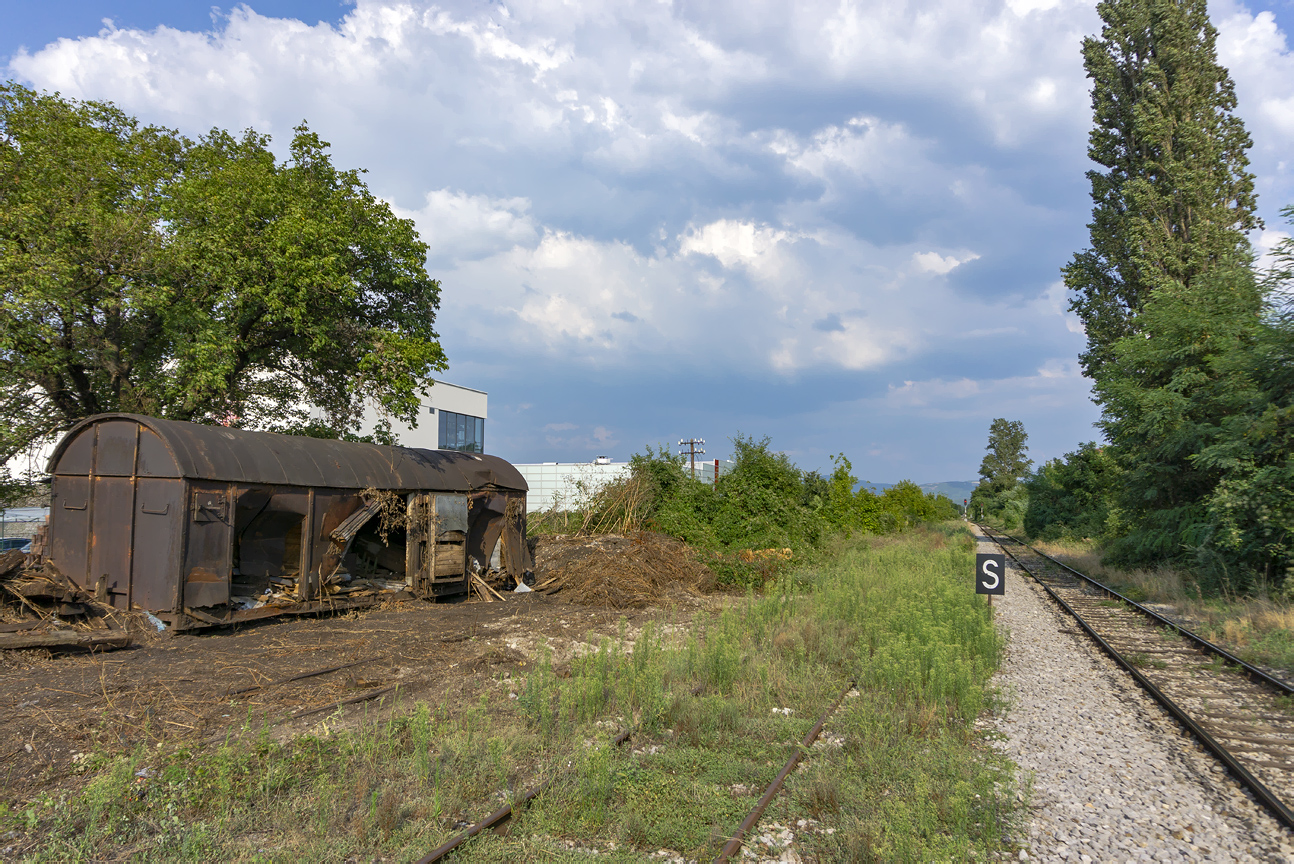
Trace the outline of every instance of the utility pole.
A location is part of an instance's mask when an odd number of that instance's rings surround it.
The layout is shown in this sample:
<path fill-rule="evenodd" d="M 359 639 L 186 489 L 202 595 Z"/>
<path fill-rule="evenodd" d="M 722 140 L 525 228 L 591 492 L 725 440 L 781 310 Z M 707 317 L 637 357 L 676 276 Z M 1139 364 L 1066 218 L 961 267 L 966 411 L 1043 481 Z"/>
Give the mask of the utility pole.
<path fill-rule="evenodd" d="M 698 446 L 705 444 L 704 439 L 687 439 L 679 441 L 680 455 L 686 453 L 690 458 L 691 475 L 695 479 L 696 456 L 700 455 L 704 455 L 705 451 Z M 682 449 L 686 446 L 687 450 Z"/>

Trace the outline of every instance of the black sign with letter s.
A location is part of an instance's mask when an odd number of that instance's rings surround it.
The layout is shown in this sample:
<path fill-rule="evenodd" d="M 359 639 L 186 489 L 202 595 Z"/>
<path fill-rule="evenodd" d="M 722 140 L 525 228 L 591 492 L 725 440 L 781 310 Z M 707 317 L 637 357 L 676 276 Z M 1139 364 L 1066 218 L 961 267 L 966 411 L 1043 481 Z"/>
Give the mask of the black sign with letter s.
<path fill-rule="evenodd" d="M 1005 554 L 978 553 L 976 557 L 976 594 L 1004 595 Z"/>

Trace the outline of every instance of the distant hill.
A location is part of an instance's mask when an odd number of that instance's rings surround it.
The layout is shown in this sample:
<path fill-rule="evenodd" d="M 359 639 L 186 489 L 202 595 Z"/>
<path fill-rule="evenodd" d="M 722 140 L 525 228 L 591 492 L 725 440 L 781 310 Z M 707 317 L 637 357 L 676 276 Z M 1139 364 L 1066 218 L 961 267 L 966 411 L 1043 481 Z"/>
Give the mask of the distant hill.
<path fill-rule="evenodd" d="M 977 484 L 976 481 L 945 481 L 947 482 L 919 484 L 920 488 L 927 493 L 943 494 L 959 505 L 964 499 L 969 499 L 972 491 Z M 878 493 L 882 492 L 895 484 L 862 481 L 861 486 L 869 488 Z"/>
<path fill-rule="evenodd" d="M 939 483 L 921 484 L 921 488 L 928 493 L 942 494 L 959 504 L 970 497 L 972 491 L 977 484 L 975 481 L 948 481 Z"/>

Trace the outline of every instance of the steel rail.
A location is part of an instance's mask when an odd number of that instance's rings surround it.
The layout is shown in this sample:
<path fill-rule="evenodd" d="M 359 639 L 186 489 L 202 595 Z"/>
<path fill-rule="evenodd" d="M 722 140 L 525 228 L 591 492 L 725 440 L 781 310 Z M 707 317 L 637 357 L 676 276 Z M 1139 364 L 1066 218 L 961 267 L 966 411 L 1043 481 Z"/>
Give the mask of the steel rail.
<path fill-rule="evenodd" d="M 856 681 L 850 681 L 841 694 L 822 716 L 795 751 L 735 832 L 714 860 L 715 864 L 726 862 L 741 849 L 745 836 L 755 826 L 769 804 L 780 789 L 785 780 L 803 758 L 804 750 L 813 744 L 827 722 L 837 709 L 845 697 L 856 686 Z"/>
<path fill-rule="evenodd" d="M 1104 584 L 1058 560 L 1027 543 L 998 529 L 987 529 L 1028 549 L 1052 563 L 1132 607 L 1136 611 L 1164 625 L 1172 627 L 1179 633 L 1203 648 L 1219 656 L 1242 669 L 1247 675 L 1281 691 L 1283 695 L 1294 695 L 1294 687 L 1235 656 L 1223 648 L 1149 608 L 1142 605 Z"/>
<path fill-rule="evenodd" d="M 1004 544 L 997 544 L 1066 611 L 1070 614 L 1097 644 L 1175 718 L 1184 725 L 1239 779 L 1242 784 L 1288 828 L 1294 829 L 1294 813 L 1269 789 L 1179 706 L 1111 645 L 1067 602 L 1033 572 Z M 999 531 L 1000 535 L 1024 546 L 1028 545 Z M 1100 587 L 1100 583 L 1087 579 Z"/>

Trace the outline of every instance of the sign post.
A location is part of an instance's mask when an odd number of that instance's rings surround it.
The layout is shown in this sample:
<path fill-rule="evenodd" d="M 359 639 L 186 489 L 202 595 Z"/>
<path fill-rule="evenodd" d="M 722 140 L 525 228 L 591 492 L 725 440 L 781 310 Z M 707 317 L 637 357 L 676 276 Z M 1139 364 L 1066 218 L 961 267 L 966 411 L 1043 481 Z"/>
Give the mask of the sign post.
<path fill-rule="evenodd" d="M 1005 554 L 1001 553 L 977 553 L 976 558 L 976 573 L 975 577 L 976 593 L 988 595 L 988 603 L 991 608 L 993 595 L 1004 596 Z"/>

